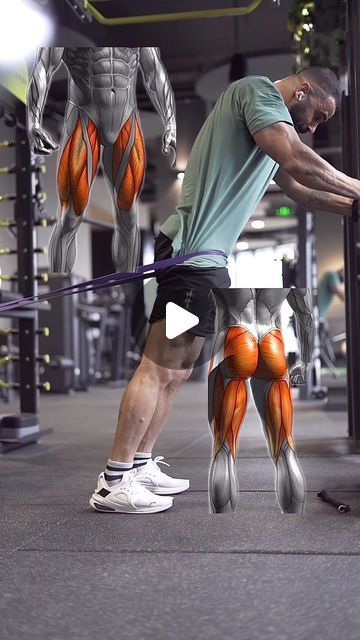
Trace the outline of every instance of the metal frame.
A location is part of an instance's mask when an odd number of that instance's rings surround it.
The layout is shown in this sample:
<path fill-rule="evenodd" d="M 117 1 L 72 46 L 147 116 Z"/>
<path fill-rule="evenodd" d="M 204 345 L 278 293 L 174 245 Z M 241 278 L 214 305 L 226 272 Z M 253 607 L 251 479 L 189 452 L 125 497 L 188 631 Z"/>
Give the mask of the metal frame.
<path fill-rule="evenodd" d="M 17 197 L 15 207 L 15 218 L 17 231 L 18 279 L 18 292 L 25 297 L 37 295 L 37 283 L 35 279 L 36 268 L 35 237 L 35 231 L 33 225 L 34 216 L 33 183 L 34 175 L 32 170 L 31 153 L 25 126 L 26 122 L 26 113 L 24 104 L 18 103 L 16 109 L 17 124 L 16 129 L 16 187 Z M 20 397 L 20 405 L 21 413 L 37 414 L 39 393 L 37 387 L 38 381 L 36 357 L 37 347 L 37 313 L 33 313 L 31 318 L 19 317 L 19 345 L 21 357 L 19 363 Z"/>
<path fill-rule="evenodd" d="M 313 305 L 313 312 L 315 321 L 316 333 L 312 362 L 312 370 L 309 376 L 306 385 L 299 386 L 299 396 L 300 400 L 311 400 L 315 398 L 322 399 L 324 392 L 320 386 L 320 374 L 318 319 L 317 299 L 315 295 L 317 279 L 316 245 L 315 238 L 315 218 L 313 213 L 299 208 L 297 213 L 299 222 L 298 226 L 299 252 L 297 267 L 298 271 L 296 281 L 297 287 L 304 287 L 310 290 Z"/>
<path fill-rule="evenodd" d="M 36 295 L 37 291 L 36 272 L 37 265 L 36 242 L 36 231 L 34 226 L 35 206 L 35 164 L 33 163 L 26 130 L 26 106 L 2 86 L 1 88 L 1 101 L 8 106 L 15 115 L 14 122 L 15 141 L 6 145 L 15 147 L 16 159 L 16 198 L 14 213 L 17 241 L 17 270 L 18 292 L 26 297 Z M 8 451 L 28 444 L 37 442 L 40 437 L 52 431 L 48 429 L 40 431 L 38 420 L 38 403 L 39 397 L 38 384 L 37 347 L 38 309 L 49 309 L 45 304 L 34 303 L 24 311 L 19 310 L 0 313 L 4 317 L 17 318 L 18 325 L 19 363 L 18 361 L 20 413 L 16 414 L 1 414 L 0 419 L 0 453 Z"/>
<path fill-rule="evenodd" d="M 347 369 L 348 413 L 348 421 L 349 435 L 360 441 L 360 342 L 359 338 L 360 322 L 360 236 L 359 223 L 355 223 L 350 218 L 345 218 L 344 227 L 344 237 L 346 300 Z M 344 171 L 353 177 L 360 178 L 360 160 L 359 156 L 360 140 L 360 123 L 359 118 L 360 102 L 359 98 L 360 78 L 360 43 L 359 39 L 360 27 L 360 5 L 358 0 L 348 0 L 347 5 L 347 59 L 349 86 L 349 95 L 343 97 L 343 126 L 342 134 Z"/>
<path fill-rule="evenodd" d="M 100 2 L 106 2 L 109 0 L 83 0 L 83 6 L 84 12 L 89 14 L 99 23 L 108 26 L 117 26 L 135 24 L 144 24 L 174 21 L 180 21 L 198 19 L 246 15 L 254 11 L 264 0 L 251 0 L 250 4 L 244 7 L 236 7 L 213 9 L 208 9 L 166 13 L 148 14 L 136 16 L 129 16 L 125 17 L 121 16 L 112 18 L 104 16 L 94 5 Z M 79 0 L 72 5 L 75 11 L 79 16 Z M 68 4 L 73 4 L 68 0 Z M 86 19 L 80 16 L 82 20 Z"/>

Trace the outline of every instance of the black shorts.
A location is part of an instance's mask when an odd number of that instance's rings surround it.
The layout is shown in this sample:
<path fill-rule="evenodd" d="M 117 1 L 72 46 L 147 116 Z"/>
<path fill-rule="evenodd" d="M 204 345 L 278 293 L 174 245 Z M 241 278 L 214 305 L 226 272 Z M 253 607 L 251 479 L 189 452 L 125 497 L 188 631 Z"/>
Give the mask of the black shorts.
<path fill-rule="evenodd" d="M 192 334 L 205 337 L 214 333 L 215 327 L 216 303 L 211 288 L 230 288 L 231 281 L 226 267 L 198 268 L 187 266 L 172 266 L 157 272 L 157 280 L 158 286 L 157 295 L 149 321 L 151 324 L 166 317 L 166 303 L 172 302 L 192 313 L 199 318 L 199 322 L 196 326 L 189 330 Z M 169 238 L 160 232 L 155 241 L 155 261 L 163 260 L 171 257 L 173 247 Z"/>

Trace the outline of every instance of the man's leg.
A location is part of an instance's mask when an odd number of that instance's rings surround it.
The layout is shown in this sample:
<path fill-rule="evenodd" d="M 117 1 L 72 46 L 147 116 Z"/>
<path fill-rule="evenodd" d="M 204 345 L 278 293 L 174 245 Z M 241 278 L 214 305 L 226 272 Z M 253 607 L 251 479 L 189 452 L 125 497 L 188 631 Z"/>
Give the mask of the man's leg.
<path fill-rule="evenodd" d="M 154 441 L 160 433 L 173 402 L 176 392 L 191 373 L 193 365 L 201 350 L 204 340 L 187 332 L 171 341 L 165 337 L 165 318 L 151 325 L 143 357 L 139 366 L 127 388 L 121 403 L 117 428 L 110 458 L 104 473 L 100 474 L 96 490 L 90 499 L 90 505 L 94 510 L 127 513 L 148 513 L 161 511 L 171 507 L 173 499 L 162 494 L 169 496 L 187 489 L 189 485 L 187 480 L 171 478 L 161 473 L 155 462 L 151 461 L 135 472 L 135 477 L 128 473 L 139 445 L 151 425 L 149 440 Z M 159 478 L 167 480 L 159 485 Z M 172 392 L 165 391 L 172 386 Z M 157 413 L 159 407 L 162 411 Z"/>
<path fill-rule="evenodd" d="M 171 340 L 166 337 L 166 321 L 163 319 L 151 325 L 144 352 L 141 362 L 126 390 L 121 403 L 116 433 L 111 454 L 111 459 L 129 462 L 133 460 L 135 452 L 143 449 L 138 449 L 143 441 L 153 446 L 164 425 L 166 418 L 170 411 L 176 395 L 182 384 L 190 375 L 194 364 L 200 353 L 205 339 L 187 332 Z"/>
<path fill-rule="evenodd" d="M 76 257 L 76 234 L 82 221 L 84 211 L 87 205 L 91 187 L 98 168 L 100 151 L 100 144 L 97 130 L 93 122 L 79 109 L 69 104 L 67 112 L 64 132 L 59 153 L 58 174 L 57 182 L 60 204 L 60 209 L 57 221 L 53 228 L 49 243 L 49 268 L 52 273 L 71 273 Z"/>
<path fill-rule="evenodd" d="M 172 409 L 175 400 L 179 390 L 182 385 L 182 379 L 176 381 L 174 380 L 165 387 L 160 395 L 155 411 L 148 427 L 140 443 L 137 448 L 137 452 L 146 452 L 151 453 L 165 423 L 168 416 Z M 185 376 L 185 380 L 191 375 L 192 367 Z"/>

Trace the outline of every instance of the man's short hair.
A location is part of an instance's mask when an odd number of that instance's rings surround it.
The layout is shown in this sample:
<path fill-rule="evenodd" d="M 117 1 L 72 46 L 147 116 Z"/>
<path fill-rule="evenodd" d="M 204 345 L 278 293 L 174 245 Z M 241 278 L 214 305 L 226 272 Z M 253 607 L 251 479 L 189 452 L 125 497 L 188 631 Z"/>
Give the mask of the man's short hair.
<path fill-rule="evenodd" d="M 320 67 L 309 67 L 296 72 L 299 77 L 310 82 L 315 91 L 317 90 L 325 97 L 333 97 L 336 105 L 336 109 L 340 108 L 342 92 L 340 82 L 335 73 L 331 69 Z"/>

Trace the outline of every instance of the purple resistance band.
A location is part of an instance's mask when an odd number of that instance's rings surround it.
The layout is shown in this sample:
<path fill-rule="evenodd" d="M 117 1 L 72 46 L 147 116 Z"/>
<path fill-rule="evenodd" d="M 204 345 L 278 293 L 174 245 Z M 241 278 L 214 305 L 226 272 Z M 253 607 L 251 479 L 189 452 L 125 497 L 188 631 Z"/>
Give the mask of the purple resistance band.
<path fill-rule="evenodd" d="M 47 293 L 0 304 L 0 316 L 2 311 L 10 311 L 25 307 L 35 303 L 61 296 L 65 296 L 112 286 L 117 286 L 152 277 L 157 270 L 179 265 L 193 257 L 209 255 L 219 255 L 227 257 L 224 252 L 217 250 L 204 250 L 160 261 L 147 265 L 139 266 L 135 272 L 117 272 L 80 283 L 51 291 Z"/>

